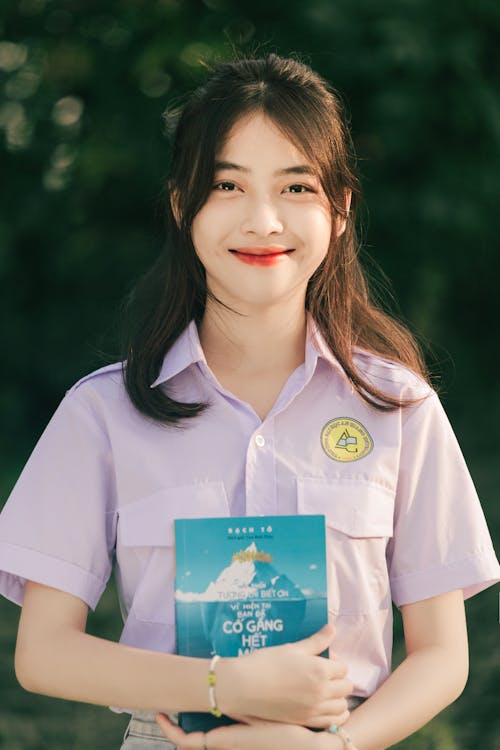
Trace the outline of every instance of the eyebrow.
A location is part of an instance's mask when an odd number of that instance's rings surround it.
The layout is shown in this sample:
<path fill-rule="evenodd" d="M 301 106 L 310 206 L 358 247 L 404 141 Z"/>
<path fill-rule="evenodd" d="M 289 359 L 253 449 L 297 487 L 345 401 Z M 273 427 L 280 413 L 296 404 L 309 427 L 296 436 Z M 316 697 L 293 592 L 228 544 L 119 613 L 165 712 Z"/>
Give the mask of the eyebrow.
<path fill-rule="evenodd" d="M 315 176 L 317 173 L 310 165 L 295 165 L 275 171 L 273 176 L 281 176 L 290 174 L 309 175 Z M 250 169 L 232 162 L 224 161 L 215 161 L 215 171 L 222 170 L 232 170 L 250 174 Z"/>

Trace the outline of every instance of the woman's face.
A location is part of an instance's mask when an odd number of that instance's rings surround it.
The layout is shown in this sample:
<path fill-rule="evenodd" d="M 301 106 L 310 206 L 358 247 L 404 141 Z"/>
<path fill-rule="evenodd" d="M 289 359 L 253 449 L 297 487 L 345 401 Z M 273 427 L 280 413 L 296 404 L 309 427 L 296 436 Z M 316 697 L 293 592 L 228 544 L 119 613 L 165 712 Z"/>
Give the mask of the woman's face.
<path fill-rule="evenodd" d="M 237 121 L 216 160 L 214 185 L 207 200 L 194 219 L 192 225 L 192 240 L 197 254 L 205 269 L 208 288 L 222 301 L 244 311 L 276 305 L 296 295 L 305 300 L 307 282 L 327 254 L 332 230 L 331 210 L 313 166 L 277 128 L 271 120 L 260 113 L 254 113 Z M 345 223 L 334 226 L 338 235 L 345 228 Z"/>

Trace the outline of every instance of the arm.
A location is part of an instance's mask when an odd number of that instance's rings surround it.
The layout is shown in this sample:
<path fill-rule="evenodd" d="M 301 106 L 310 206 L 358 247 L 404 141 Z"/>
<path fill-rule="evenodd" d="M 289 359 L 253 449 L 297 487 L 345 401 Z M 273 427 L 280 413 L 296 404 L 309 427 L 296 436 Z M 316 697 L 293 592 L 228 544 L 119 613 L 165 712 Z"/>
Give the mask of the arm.
<path fill-rule="evenodd" d="M 353 712 L 342 726 L 358 750 L 384 750 L 405 738 L 420 728 L 459 696 L 466 683 L 468 671 L 468 646 L 463 595 L 461 589 L 401 607 L 404 629 L 407 657 L 373 695 Z M 257 721 L 249 726 L 239 725 L 212 730 L 206 737 L 206 746 L 211 750 L 229 750 L 236 746 L 241 750 L 272 750 L 279 746 L 285 746 L 291 750 L 346 750 L 341 737 L 324 732 L 315 733 L 302 727 Z M 160 714 L 156 719 L 166 736 L 182 750 L 203 746 L 200 735 L 188 736 Z"/>
<path fill-rule="evenodd" d="M 402 740 L 423 726 L 447 706 L 457 699 L 464 689 L 468 675 L 468 645 L 465 612 L 462 590 L 460 589 L 401 607 L 407 656 L 375 693 L 353 712 L 343 727 L 350 736 L 358 750 L 383 750 Z M 338 738 L 323 734 L 322 739 L 325 750 L 341 748 Z"/>
<path fill-rule="evenodd" d="M 207 680 L 209 659 L 197 659 L 127 646 L 89 635 L 85 631 L 88 608 L 84 601 L 63 591 L 27 581 L 16 646 L 15 662 L 16 676 L 26 690 L 51 696 L 101 705 L 113 705 L 135 710 L 208 711 L 210 707 Z M 266 649 L 246 657 L 221 659 L 217 667 L 217 696 L 220 707 L 231 716 L 246 713 L 270 719 L 325 726 L 342 715 L 346 706 L 345 696 L 352 690 L 352 683 L 344 678 L 346 667 L 341 662 L 316 656 L 329 647 L 335 630 L 326 628 L 310 637 L 294 644 Z"/>
<path fill-rule="evenodd" d="M 18 681 L 28 691 L 83 702 L 128 707 L 140 710 L 153 710 L 162 706 L 177 710 L 179 706 L 188 705 L 191 710 L 208 710 L 208 697 L 205 693 L 207 659 L 189 659 L 131 647 L 95 637 L 85 633 L 88 608 L 84 601 L 62 591 L 27 581 L 19 625 L 15 656 L 15 670 Z"/>

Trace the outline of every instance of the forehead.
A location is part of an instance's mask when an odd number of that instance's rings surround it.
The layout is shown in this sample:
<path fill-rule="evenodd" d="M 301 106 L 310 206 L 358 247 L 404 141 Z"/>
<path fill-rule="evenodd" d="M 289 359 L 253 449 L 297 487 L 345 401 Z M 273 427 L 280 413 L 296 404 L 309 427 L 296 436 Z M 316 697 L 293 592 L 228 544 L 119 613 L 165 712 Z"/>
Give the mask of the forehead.
<path fill-rule="evenodd" d="M 294 143 L 283 133 L 272 119 L 260 112 L 242 116 L 233 125 L 224 139 L 216 157 L 228 159 L 232 155 L 236 156 L 240 151 L 246 151 L 253 155 L 268 158 L 273 155 L 290 159 L 304 161 L 304 155 Z"/>

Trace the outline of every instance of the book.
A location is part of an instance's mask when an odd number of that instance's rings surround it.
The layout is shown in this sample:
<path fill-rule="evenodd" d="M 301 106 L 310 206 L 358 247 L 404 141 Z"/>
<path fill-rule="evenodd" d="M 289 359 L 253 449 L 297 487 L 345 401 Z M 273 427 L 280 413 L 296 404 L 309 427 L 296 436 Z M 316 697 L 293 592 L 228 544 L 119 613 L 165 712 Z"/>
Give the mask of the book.
<path fill-rule="evenodd" d="M 298 515 L 185 519 L 175 520 L 175 553 L 176 559 L 175 606 L 177 653 L 184 656 L 209 658 L 216 653 L 223 657 L 239 657 L 258 649 L 293 642 L 307 637 L 325 625 L 328 619 L 325 528 L 325 518 L 321 515 Z M 230 717 L 217 718 L 209 713 L 184 712 L 179 715 L 179 723 L 186 732 L 203 731 L 234 722 Z"/>

